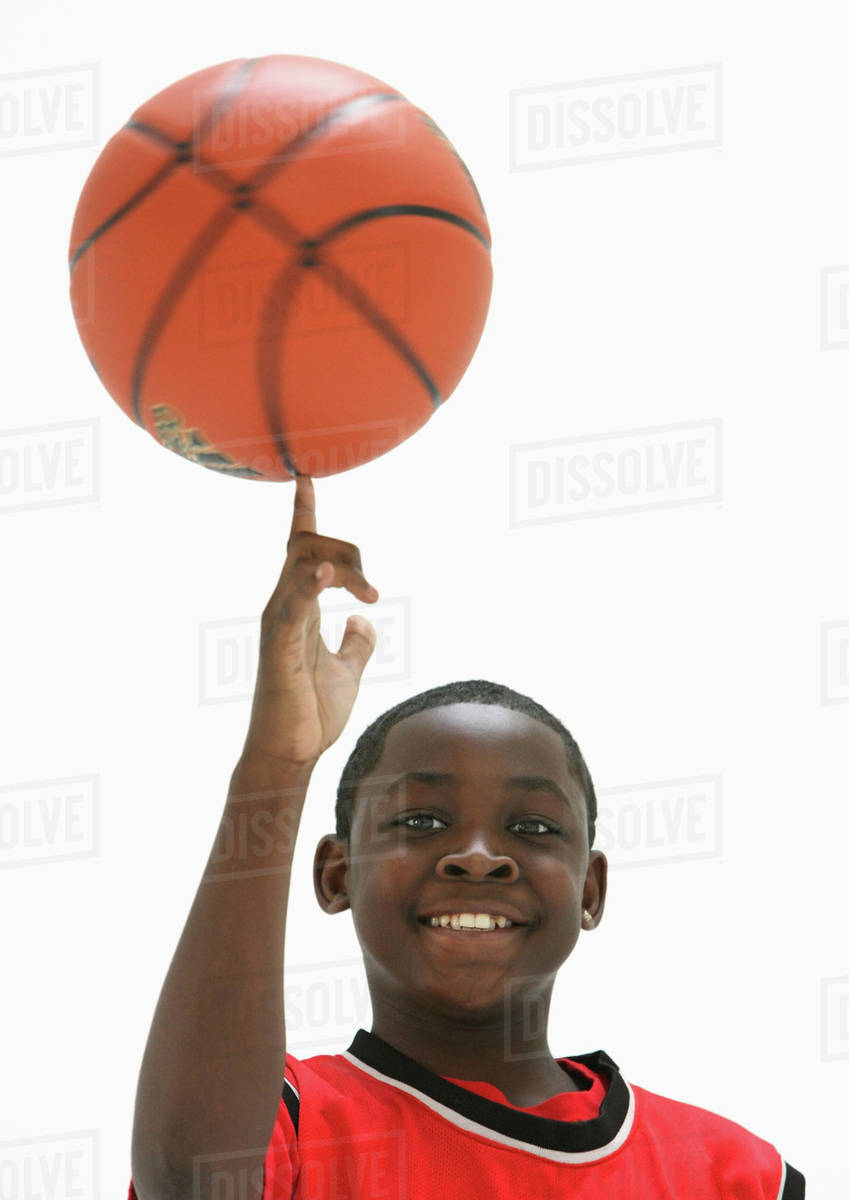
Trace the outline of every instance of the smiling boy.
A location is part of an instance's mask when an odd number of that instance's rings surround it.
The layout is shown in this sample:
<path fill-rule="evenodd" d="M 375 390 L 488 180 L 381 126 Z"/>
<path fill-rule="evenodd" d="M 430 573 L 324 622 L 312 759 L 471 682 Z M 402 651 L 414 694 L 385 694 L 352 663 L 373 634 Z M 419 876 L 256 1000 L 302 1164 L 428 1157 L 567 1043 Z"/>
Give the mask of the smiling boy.
<path fill-rule="evenodd" d="M 313 483 L 299 476 L 286 563 L 262 618 L 260 661 L 248 735 L 233 777 L 218 836 L 159 999 L 140 1073 L 134 1124 L 130 1200 L 231 1196 L 243 1200 L 449 1200 L 476 1192 L 492 1196 L 801 1200 L 805 1181 L 773 1145 L 726 1118 L 630 1084 L 605 1051 L 555 1058 L 548 1045 L 547 1025 L 554 978 L 584 931 L 599 925 L 606 900 L 607 860 L 593 845 L 597 812 L 594 788 L 579 748 L 561 722 L 532 699 L 479 679 L 428 690 L 388 710 L 361 735 L 338 783 L 335 834 L 322 837 L 313 857 L 315 897 L 329 915 L 350 910 L 363 956 L 373 1012 L 372 1029 L 357 1031 L 345 1053 L 298 1059 L 285 1050 L 283 935 L 297 828 L 312 769 L 347 721 L 377 635 L 367 620 L 350 616 L 338 653 L 330 655 L 320 638 L 318 596 L 325 586 L 342 586 L 367 603 L 378 597 L 363 575 L 358 547 L 316 533 Z M 236 860 L 220 851 L 236 825 L 256 834 Z"/>
<path fill-rule="evenodd" d="M 532 1106 L 576 1085 L 550 1055 L 546 1033 L 551 992 L 558 970 L 578 941 L 584 909 L 597 924 L 603 908 L 607 863 L 601 851 L 588 851 L 588 809 L 580 784 L 570 768 L 562 735 L 535 718 L 492 702 L 459 703 L 449 687 L 425 693 L 425 701 L 436 705 L 404 717 L 409 700 L 382 719 L 388 730 L 379 760 L 361 781 L 349 836 L 323 838 L 316 852 L 316 893 L 325 912 L 350 910 L 363 953 L 373 1012 L 372 1033 L 440 1075 L 488 1080 L 518 1106 Z M 426 922 L 433 914 L 506 916 L 513 924 L 479 931 Z M 346 835 L 352 772 L 349 765 L 341 780 L 338 825 Z M 454 686 L 453 693 L 503 694 L 502 703 L 511 701 L 510 691 L 475 681 Z M 382 733 L 369 731 L 361 740 L 372 746 Z"/>

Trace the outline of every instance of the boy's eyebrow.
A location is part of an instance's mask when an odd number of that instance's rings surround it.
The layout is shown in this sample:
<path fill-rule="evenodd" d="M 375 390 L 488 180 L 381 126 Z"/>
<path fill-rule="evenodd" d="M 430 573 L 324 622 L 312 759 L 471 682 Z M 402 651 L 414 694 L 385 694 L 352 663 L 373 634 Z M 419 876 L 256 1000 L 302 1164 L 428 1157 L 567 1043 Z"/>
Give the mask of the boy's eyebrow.
<path fill-rule="evenodd" d="M 574 812 L 574 805 L 567 792 L 553 780 L 545 776 L 533 775 L 518 775 L 509 777 L 504 781 L 505 787 L 550 791 Z M 413 770 L 403 773 L 394 779 L 386 789 L 386 795 L 393 796 L 407 780 L 426 784 L 457 783 L 460 777 L 450 773 Z"/>

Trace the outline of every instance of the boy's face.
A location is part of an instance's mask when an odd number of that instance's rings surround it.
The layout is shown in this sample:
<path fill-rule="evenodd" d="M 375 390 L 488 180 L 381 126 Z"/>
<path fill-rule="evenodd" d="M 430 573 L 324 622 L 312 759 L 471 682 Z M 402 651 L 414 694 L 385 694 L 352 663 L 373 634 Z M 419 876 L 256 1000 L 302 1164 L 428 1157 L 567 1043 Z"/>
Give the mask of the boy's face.
<path fill-rule="evenodd" d="M 588 850 L 585 797 L 569 768 L 566 750 L 557 731 L 524 714 L 492 705 L 462 703 L 429 709 L 399 721 L 388 733 L 379 763 L 361 783 L 354 806 L 350 845 L 329 835 L 320 841 L 315 858 L 315 886 L 320 905 L 329 913 L 350 908 L 364 958 L 375 1013 L 380 1005 L 406 1006 L 422 1015 L 457 1016 L 458 1011 L 503 1022 L 507 980 L 518 1001 L 523 991 L 549 994 L 557 971 L 578 941 L 584 906 L 600 920 L 606 887 L 606 860 L 602 852 Z M 487 932 L 434 928 L 418 920 L 423 913 L 501 912 L 518 916 L 525 924 Z M 410 778 L 410 772 L 453 777 L 442 779 Z M 552 787 L 527 781 L 531 778 L 551 780 Z"/>

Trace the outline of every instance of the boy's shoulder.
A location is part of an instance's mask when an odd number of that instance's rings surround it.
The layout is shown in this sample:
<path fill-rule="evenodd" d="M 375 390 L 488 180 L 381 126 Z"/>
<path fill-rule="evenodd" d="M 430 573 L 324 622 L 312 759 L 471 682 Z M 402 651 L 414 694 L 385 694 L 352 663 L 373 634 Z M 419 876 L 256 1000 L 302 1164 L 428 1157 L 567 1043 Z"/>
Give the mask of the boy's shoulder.
<path fill-rule="evenodd" d="M 705 1107 L 652 1090 L 640 1084 L 630 1084 L 644 1112 L 660 1130 L 665 1127 L 674 1132 L 677 1128 L 697 1131 L 700 1135 L 713 1134 L 721 1139 L 732 1141 L 755 1136 L 742 1125 L 732 1119 Z"/>
<path fill-rule="evenodd" d="M 664 1157 L 693 1161 L 702 1153 L 725 1186 L 731 1188 L 735 1183 L 744 1184 L 754 1177 L 763 1180 L 765 1196 L 775 1196 L 777 1200 L 800 1200 L 804 1195 L 804 1177 L 785 1161 L 775 1145 L 735 1120 L 701 1106 L 656 1092 L 637 1084 L 630 1084 L 636 1100 L 635 1136 L 648 1136 Z M 774 1187 L 777 1165 L 781 1173 L 778 1189 Z"/>

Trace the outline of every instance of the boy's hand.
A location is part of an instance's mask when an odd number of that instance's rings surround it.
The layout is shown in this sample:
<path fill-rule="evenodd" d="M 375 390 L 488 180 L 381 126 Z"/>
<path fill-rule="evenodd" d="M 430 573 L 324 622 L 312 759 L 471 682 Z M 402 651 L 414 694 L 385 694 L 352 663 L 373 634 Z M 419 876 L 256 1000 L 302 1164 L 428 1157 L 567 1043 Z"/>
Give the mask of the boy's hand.
<path fill-rule="evenodd" d="M 310 477 L 299 474 L 296 481 L 293 518 L 285 562 L 279 580 L 262 614 L 259 664 L 249 727 L 242 758 L 257 756 L 287 765 L 311 766 L 340 735 L 351 712 L 363 671 L 376 645 L 376 631 L 369 621 L 358 615 L 349 616 L 338 653 L 329 652 L 320 635 L 319 593 L 327 586 L 345 588 L 363 602 L 374 602 L 378 595 L 363 576 L 359 550 L 354 544 L 316 534 L 314 485 Z"/>

